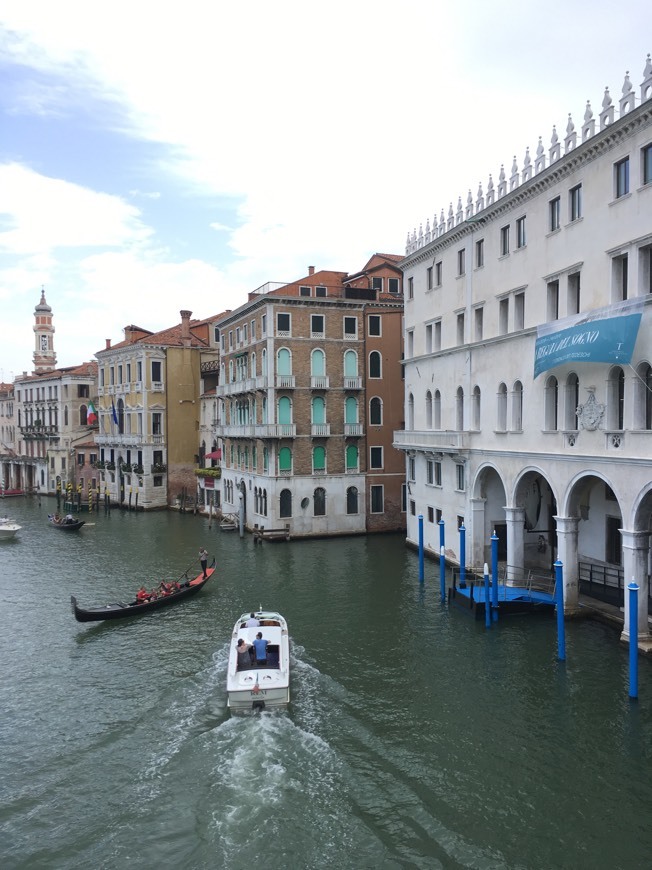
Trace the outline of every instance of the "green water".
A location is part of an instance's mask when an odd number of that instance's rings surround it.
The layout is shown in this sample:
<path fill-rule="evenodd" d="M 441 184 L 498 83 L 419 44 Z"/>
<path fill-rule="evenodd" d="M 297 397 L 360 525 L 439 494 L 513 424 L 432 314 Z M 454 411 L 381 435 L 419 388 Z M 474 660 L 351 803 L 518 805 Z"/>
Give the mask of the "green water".
<path fill-rule="evenodd" d="M 418 558 L 395 536 L 254 546 L 252 538 L 208 528 L 207 519 L 173 513 L 92 515 L 80 533 L 68 535 L 46 525 L 53 503 L 13 499 L 0 506 L 24 525 L 19 540 L 0 544 L 0 582 L 2 587 L 0 765 L 0 854 L 3 870 L 10 868 L 404 868 L 640 868 L 651 866 L 652 849 L 652 661 L 640 660 L 640 701 L 632 705 L 627 696 L 628 653 L 610 629 L 587 622 L 567 624 L 567 662 L 558 663 L 555 619 L 506 619 L 489 631 L 460 612 L 440 607 L 438 565 L 426 562 L 427 581 L 418 584 Z M 292 702 L 287 713 L 231 718 L 225 704 L 226 661 L 232 623 L 241 612 L 259 605 L 280 610 L 289 622 L 292 658 Z M 170 609 L 117 623 L 78 624 L 69 610 L 71 593 L 83 605 L 124 599 L 140 585 L 180 576 L 203 544 L 217 557 L 218 573 L 197 597 Z"/>

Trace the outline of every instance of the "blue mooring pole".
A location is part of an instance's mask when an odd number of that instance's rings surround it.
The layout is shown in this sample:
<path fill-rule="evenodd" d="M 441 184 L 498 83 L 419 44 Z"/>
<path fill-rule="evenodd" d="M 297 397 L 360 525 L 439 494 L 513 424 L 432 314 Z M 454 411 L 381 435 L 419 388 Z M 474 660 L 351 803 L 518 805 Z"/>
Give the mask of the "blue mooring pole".
<path fill-rule="evenodd" d="M 491 627 L 490 591 L 489 580 L 489 569 L 487 563 L 484 563 L 484 577 L 485 599 L 485 623 L 487 629 Z"/>
<path fill-rule="evenodd" d="M 465 576 L 466 572 L 465 564 L 466 558 L 466 545 L 465 538 L 467 533 L 463 522 L 459 528 L 460 540 L 460 588 L 466 588 L 466 580 Z"/>
<path fill-rule="evenodd" d="M 555 575 L 555 591 L 557 618 L 558 642 L 558 658 L 562 661 L 566 660 L 565 641 L 564 604 L 563 575 L 563 564 L 559 559 L 554 563 Z"/>
<path fill-rule="evenodd" d="M 492 595 L 493 617 L 494 621 L 498 621 L 498 543 L 499 539 L 494 530 L 491 540 L 492 577 Z"/>
<path fill-rule="evenodd" d="M 419 563 L 419 580 L 422 584 L 424 581 L 424 547 L 423 516 L 421 513 L 418 517 Z"/>
<path fill-rule="evenodd" d="M 440 547 L 445 547 L 445 522 L 443 518 L 439 520 L 440 540 Z"/>
<path fill-rule="evenodd" d="M 440 546 L 440 585 L 441 603 L 445 605 L 445 550 L 444 546 Z"/>
<path fill-rule="evenodd" d="M 629 695 L 630 699 L 638 699 L 638 595 L 639 587 L 634 580 L 628 585 L 629 595 L 629 686 Z"/>

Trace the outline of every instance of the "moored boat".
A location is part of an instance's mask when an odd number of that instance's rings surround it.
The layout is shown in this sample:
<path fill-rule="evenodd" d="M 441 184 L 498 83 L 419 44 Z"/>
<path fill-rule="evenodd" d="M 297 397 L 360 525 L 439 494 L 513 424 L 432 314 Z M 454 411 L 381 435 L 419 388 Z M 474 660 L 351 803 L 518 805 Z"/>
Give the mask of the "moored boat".
<path fill-rule="evenodd" d="M 0 540 L 5 540 L 14 538 L 18 532 L 22 527 L 13 520 L 8 517 L 0 518 Z"/>
<path fill-rule="evenodd" d="M 56 515 L 48 515 L 48 520 L 51 525 L 65 531 L 74 531 L 80 529 L 85 523 L 85 521 L 73 518 L 70 514 L 63 518 Z"/>
<path fill-rule="evenodd" d="M 119 602 L 87 608 L 78 607 L 76 596 L 71 596 L 71 608 L 77 621 L 86 622 L 118 619 L 150 612 L 169 606 L 194 595 L 204 587 L 215 571 L 215 559 L 213 559 L 211 566 L 207 568 L 206 577 L 201 573 L 194 578 L 181 583 L 176 591 L 142 602 L 133 599 L 130 603 Z"/>
<path fill-rule="evenodd" d="M 290 677 L 289 638 L 286 620 L 278 612 L 258 610 L 254 615 L 247 611 L 236 622 L 232 634 L 227 677 L 227 704 L 233 712 L 244 712 L 259 711 L 286 707 L 290 699 L 289 681 Z M 259 632 L 267 642 L 264 662 L 257 662 L 253 654 L 250 660 L 243 654 L 238 655 L 238 641 L 242 639 L 245 644 L 253 644 Z"/>

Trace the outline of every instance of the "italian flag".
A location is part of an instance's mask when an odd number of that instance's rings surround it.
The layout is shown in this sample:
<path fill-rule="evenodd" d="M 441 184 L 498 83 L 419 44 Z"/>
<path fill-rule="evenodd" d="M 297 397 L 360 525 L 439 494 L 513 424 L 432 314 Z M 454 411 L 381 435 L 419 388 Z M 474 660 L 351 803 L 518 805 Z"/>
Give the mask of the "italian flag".
<path fill-rule="evenodd" d="M 87 416 L 87 424 L 92 426 L 96 424 L 98 419 L 96 409 L 94 405 L 91 400 L 88 405 Z"/>

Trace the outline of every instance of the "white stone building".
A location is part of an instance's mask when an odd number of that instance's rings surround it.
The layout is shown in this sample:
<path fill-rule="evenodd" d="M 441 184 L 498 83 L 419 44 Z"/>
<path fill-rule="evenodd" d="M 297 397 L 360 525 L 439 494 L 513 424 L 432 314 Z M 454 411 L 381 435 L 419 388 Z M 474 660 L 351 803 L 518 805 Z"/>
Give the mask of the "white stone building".
<path fill-rule="evenodd" d="M 533 159 L 527 151 L 521 169 L 517 163 L 467 200 L 408 238 L 404 269 L 405 307 L 405 431 L 395 432 L 395 445 L 405 452 L 409 487 L 408 541 L 418 543 L 419 514 L 423 516 L 424 544 L 433 555 L 440 552 L 439 518 L 445 521 L 447 556 L 459 561 L 459 524 L 465 523 L 467 566 L 481 570 L 490 555 L 490 538 L 495 529 L 508 579 L 517 583 L 532 573 L 550 572 L 557 558 L 563 563 L 566 613 L 576 610 L 579 590 L 623 604 L 623 588 L 634 578 L 640 585 L 638 631 L 643 645 L 649 641 L 648 626 L 652 484 L 652 65 L 649 54 L 638 94 L 627 76 L 616 106 L 606 90 L 599 116 L 595 119 L 589 102 L 579 131 L 569 116 L 563 142 L 554 128 L 549 149 L 540 142 Z"/>

